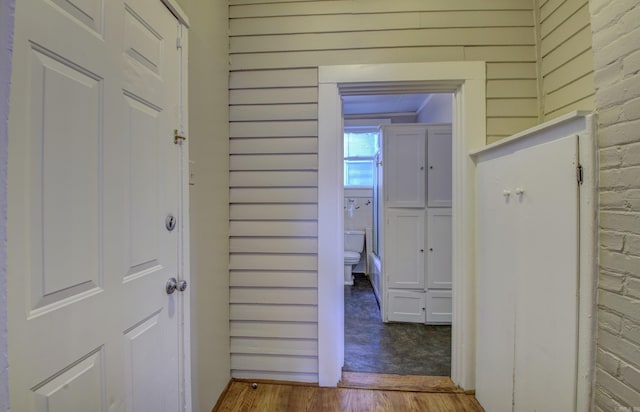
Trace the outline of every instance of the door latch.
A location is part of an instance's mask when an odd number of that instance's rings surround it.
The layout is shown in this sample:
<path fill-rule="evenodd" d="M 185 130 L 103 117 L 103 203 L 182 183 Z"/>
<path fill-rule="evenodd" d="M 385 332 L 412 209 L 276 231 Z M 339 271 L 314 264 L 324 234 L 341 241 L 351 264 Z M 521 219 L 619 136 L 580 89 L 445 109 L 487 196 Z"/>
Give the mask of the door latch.
<path fill-rule="evenodd" d="M 186 136 L 180 135 L 178 131 L 178 129 L 174 129 L 174 144 L 177 144 L 181 141 L 185 141 L 187 140 Z"/>

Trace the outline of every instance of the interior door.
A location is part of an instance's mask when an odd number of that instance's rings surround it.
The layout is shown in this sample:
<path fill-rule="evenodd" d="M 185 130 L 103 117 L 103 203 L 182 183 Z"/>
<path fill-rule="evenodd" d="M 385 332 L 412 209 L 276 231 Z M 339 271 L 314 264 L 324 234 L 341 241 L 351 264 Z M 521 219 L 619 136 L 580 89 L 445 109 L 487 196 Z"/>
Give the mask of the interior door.
<path fill-rule="evenodd" d="M 12 411 L 183 411 L 179 321 L 182 309 L 180 293 L 167 294 L 164 286 L 170 277 L 178 277 L 178 227 L 170 232 L 165 226 L 165 216 L 179 217 L 179 147 L 173 143 L 173 131 L 177 124 L 179 88 L 179 55 L 175 44 L 179 24 L 159 0 L 33 0 L 16 2 L 16 11 L 9 142 L 8 283 L 10 382 Z"/>

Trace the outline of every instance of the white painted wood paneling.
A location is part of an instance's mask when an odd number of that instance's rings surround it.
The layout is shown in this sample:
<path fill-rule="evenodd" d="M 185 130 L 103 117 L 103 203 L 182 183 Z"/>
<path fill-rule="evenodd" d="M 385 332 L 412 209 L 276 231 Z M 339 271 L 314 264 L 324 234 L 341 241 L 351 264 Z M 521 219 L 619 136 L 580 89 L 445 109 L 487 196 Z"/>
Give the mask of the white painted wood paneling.
<path fill-rule="evenodd" d="M 538 40 L 541 59 L 540 63 L 541 102 L 542 120 L 549 120 L 575 110 L 592 110 L 595 106 L 594 98 L 595 92 L 595 85 L 593 79 L 593 64 L 592 41 L 588 0 L 568 0 L 564 1 L 550 0 L 543 4 L 539 2 Z"/>
<path fill-rule="evenodd" d="M 493 141 L 530 126 L 538 117 L 534 10 L 530 0 L 460 0 L 453 2 L 446 0 L 373 0 L 365 2 L 346 0 L 277 1 L 271 0 L 232 0 L 229 7 L 230 49 L 230 147 L 231 282 L 237 285 L 255 289 L 253 297 L 257 305 L 261 299 L 259 286 L 278 286 L 285 295 L 289 293 L 286 284 L 291 280 L 292 294 L 296 285 L 307 285 L 317 265 L 315 254 L 308 252 L 314 247 L 318 202 L 314 177 L 318 167 L 317 112 L 318 95 L 317 68 L 324 65 L 449 61 L 486 61 L 488 77 L 488 122 L 491 126 L 488 141 Z M 270 371 L 264 368 L 274 344 L 270 340 L 261 356 L 256 346 L 251 353 L 260 368 L 248 363 L 234 363 L 233 376 L 308 381 L 313 379 L 313 372 L 300 372 L 293 361 L 285 372 L 283 366 Z M 232 353 L 236 347 L 236 320 L 231 320 Z M 259 325 L 267 320 L 254 321 Z"/>

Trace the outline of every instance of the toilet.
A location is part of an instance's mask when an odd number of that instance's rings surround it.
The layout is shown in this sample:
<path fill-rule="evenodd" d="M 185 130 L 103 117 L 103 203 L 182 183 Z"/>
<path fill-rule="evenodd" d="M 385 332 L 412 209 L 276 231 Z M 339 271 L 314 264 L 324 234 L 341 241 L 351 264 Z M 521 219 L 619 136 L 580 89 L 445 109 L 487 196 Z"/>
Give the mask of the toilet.
<path fill-rule="evenodd" d="M 352 268 L 359 263 L 364 245 L 365 232 L 358 230 L 346 230 L 344 233 L 344 281 L 345 285 L 353 285 L 353 281 Z"/>

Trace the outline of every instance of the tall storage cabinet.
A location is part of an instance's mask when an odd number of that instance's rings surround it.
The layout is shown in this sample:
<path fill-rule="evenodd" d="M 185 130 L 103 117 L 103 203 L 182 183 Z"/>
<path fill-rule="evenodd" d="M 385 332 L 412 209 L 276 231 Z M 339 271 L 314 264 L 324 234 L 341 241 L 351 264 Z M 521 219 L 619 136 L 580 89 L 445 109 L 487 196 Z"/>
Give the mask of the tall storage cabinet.
<path fill-rule="evenodd" d="M 477 154 L 477 208 L 478 264 L 477 358 L 476 397 L 487 411 L 576 411 L 576 396 L 578 360 L 579 215 L 578 148 L 579 136 L 560 131 L 534 134 L 510 144 L 500 145 Z"/>
<path fill-rule="evenodd" d="M 394 124 L 381 126 L 379 138 L 380 153 L 377 160 L 376 186 L 374 190 L 374 226 L 375 250 L 382 263 L 382 285 L 373 285 L 377 290 L 381 290 L 383 321 L 417 322 L 422 323 L 451 323 L 451 125 Z"/>

